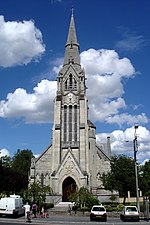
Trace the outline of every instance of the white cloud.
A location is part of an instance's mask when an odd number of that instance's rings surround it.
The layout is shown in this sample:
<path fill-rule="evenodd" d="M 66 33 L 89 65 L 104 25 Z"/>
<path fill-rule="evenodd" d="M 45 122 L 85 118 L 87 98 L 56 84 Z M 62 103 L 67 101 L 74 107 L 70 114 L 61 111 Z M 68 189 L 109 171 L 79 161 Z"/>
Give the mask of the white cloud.
<path fill-rule="evenodd" d="M 2 149 L 0 149 L 0 158 L 6 156 L 10 156 L 10 154 L 8 150 L 4 148 Z"/>
<path fill-rule="evenodd" d="M 149 159 L 145 159 L 141 164 L 141 165 L 145 165 L 145 163 L 149 161 Z"/>
<path fill-rule="evenodd" d="M 81 54 L 81 61 L 85 69 L 87 75 L 94 75 L 94 76 L 98 74 L 101 75 L 106 74 L 106 75 L 110 73 L 110 74 L 114 74 L 118 75 L 122 77 L 131 77 L 135 71 L 135 70 L 130 61 L 128 58 L 119 59 L 119 55 L 113 50 L 101 49 L 97 50 L 93 49 L 88 49 L 90 50 L 84 51 Z"/>
<path fill-rule="evenodd" d="M 34 157 L 37 158 L 41 155 L 39 154 L 34 154 Z"/>
<path fill-rule="evenodd" d="M 56 81 L 54 81 L 42 80 L 33 90 L 32 94 L 26 92 L 26 90 L 20 88 L 16 89 L 14 93 L 10 93 L 7 95 L 7 99 L 5 102 L 4 100 L 0 102 L 0 117 L 5 118 L 20 118 L 18 117 L 24 118 L 25 122 L 28 123 L 47 123 L 52 122 L 53 114 L 53 102 L 56 92 L 55 94 L 56 88 Z"/>
<path fill-rule="evenodd" d="M 125 131 L 119 130 L 115 130 L 111 133 L 101 133 L 96 135 L 96 138 L 98 143 L 102 143 L 105 142 L 107 137 L 110 136 L 111 145 L 112 151 L 114 154 L 124 154 L 133 157 L 134 150 L 133 149 L 133 143 L 135 132 L 134 126 L 129 128 L 128 127 Z M 150 158 L 150 150 L 149 152 L 150 146 L 150 141 L 149 139 L 150 135 L 150 131 L 145 128 L 146 127 L 140 126 L 139 126 L 136 132 L 137 135 L 138 147 L 137 157 L 138 161 L 142 163 L 146 159 Z"/>
<path fill-rule="evenodd" d="M 129 125 L 136 123 L 147 123 L 148 119 L 144 113 L 140 115 L 135 115 L 133 116 L 129 114 L 125 113 L 120 113 L 121 110 L 125 110 L 127 106 L 125 101 L 122 97 L 124 93 L 123 79 L 134 77 L 136 73 L 133 66 L 128 58 L 124 58 L 120 59 L 118 54 L 113 50 L 102 49 L 100 50 L 90 49 L 81 53 L 81 62 L 83 67 L 85 68 L 85 72 L 87 77 L 87 83 L 88 89 L 87 93 L 89 102 L 89 106 L 90 110 L 89 113 L 91 121 L 98 121 L 105 122 L 110 124 L 115 123 L 121 125 L 126 122 Z"/>
<path fill-rule="evenodd" d="M 25 21 L 21 22 L 15 21 L 10 21 L 6 22 L 1 14 L 0 19 L 0 53 L 1 51 L 0 58 L 0 66 L 3 67 L 10 67 L 18 65 L 27 64 L 33 60 L 38 60 L 38 59 L 44 52 L 45 51 L 45 47 L 42 40 L 42 35 L 39 29 L 36 28 L 33 21 Z"/>
<path fill-rule="evenodd" d="M 60 3 L 63 1 L 61 0 L 51 0 L 51 4 Z"/>
<path fill-rule="evenodd" d="M 142 35 L 138 35 L 122 27 L 120 31 L 121 31 L 122 39 L 118 41 L 115 45 L 115 47 L 121 50 L 126 51 L 137 51 L 144 47 L 148 44 L 147 42 Z"/>
<path fill-rule="evenodd" d="M 117 124 L 120 126 L 124 124 L 132 125 L 136 123 L 140 124 L 144 124 L 148 122 L 148 119 L 144 113 L 142 113 L 139 115 L 133 115 L 126 113 L 120 113 L 127 108 L 125 100 L 123 99 L 124 89 L 122 79 L 129 78 L 135 76 L 135 70 L 128 58 L 119 59 L 118 55 L 115 51 L 111 50 L 98 50 L 90 49 L 81 53 L 81 61 L 82 65 L 85 69 L 87 80 L 88 91 L 87 92 L 89 103 L 89 112 L 90 118 L 93 122 L 98 121 L 107 123 L 112 124 Z M 27 93 L 25 89 L 21 88 L 16 89 L 14 93 L 9 93 L 6 100 L 2 100 L 0 103 L 0 117 L 5 118 L 22 117 L 26 123 L 45 123 L 53 121 L 53 100 L 55 96 L 56 90 L 56 81 L 43 80 L 33 89 L 33 93 Z M 51 65 L 54 65 L 52 72 L 58 72 L 58 67 L 60 70 L 62 59 L 56 59 L 56 66 L 53 61 Z"/>
<path fill-rule="evenodd" d="M 115 123 L 121 126 L 124 122 L 125 123 L 129 125 L 134 124 L 142 124 L 146 123 L 145 124 L 149 122 L 149 120 L 143 112 L 141 115 L 131 115 L 127 113 L 123 113 L 123 114 L 111 116 L 106 118 L 106 122 L 110 124 L 114 124 Z"/>

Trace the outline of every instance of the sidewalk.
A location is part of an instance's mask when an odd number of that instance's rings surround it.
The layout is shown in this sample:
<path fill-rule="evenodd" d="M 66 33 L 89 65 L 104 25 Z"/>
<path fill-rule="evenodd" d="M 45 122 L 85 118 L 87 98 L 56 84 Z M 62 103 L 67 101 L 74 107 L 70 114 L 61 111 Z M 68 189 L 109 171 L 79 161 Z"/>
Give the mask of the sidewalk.
<path fill-rule="evenodd" d="M 49 224 L 53 221 L 55 221 L 56 216 L 57 218 L 59 217 L 61 221 L 61 218 L 64 219 L 64 217 L 74 217 L 74 215 L 71 215 L 66 213 L 64 214 L 52 214 L 50 215 L 46 218 L 42 218 L 39 216 L 35 217 L 37 218 L 32 218 L 31 223 L 30 222 L 26 222 L 25 219 L 25 217 L 23 216 L 18 218 L 2 217 L 0 218 L 0 222 L 6 221 L 4 222 L 6 223 L 10 223 L 14 224 L 12 223 L 28 224 Z"/>

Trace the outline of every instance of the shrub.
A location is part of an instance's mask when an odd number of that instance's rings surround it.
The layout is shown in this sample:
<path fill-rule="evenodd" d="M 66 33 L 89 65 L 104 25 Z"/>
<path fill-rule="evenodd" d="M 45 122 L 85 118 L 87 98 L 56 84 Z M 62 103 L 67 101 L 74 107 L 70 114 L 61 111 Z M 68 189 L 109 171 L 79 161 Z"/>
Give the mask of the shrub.
<path fill-rule="evenodd" d="M 43 205 L 45 209 L 46 210 L 50 208 L 53 208 L 54 207 L 54 203 L 44 203 Z"/>

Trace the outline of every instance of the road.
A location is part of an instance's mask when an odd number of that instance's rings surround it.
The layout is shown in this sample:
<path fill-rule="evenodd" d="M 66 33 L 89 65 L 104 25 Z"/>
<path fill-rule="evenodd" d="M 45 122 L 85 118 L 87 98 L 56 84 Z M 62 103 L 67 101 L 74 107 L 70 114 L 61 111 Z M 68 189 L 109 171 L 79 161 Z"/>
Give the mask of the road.
<path fill-rule="evenodd" d="M 48 218 L 35 218 L 33 219 L 31 224 L 34 225 L 40 224 L 44 225 L 98 225 L 96 224 L 101 225 L 121 225 L 124 223 L 118 218 L 113 218 L 109 217 L 107 222 L 100 222 L 90 221 L 89 217 L 87 216 L 78 216 L 60 215 L 53 215 Z M 25 222 L 24 217 L 22 217 L 20 218 L 15 219 L 9 218 L 0 218 L 0 225 L 5 225 L 3 224 L 10 225 L 17 225 L 28 224 L 30 223 Z M 140 222 L 125 222 L 125 225 L 137 225 L 135 224 L 142 225 L 146 225 L 149 223 L 146 221 L 141 220 Z"/>

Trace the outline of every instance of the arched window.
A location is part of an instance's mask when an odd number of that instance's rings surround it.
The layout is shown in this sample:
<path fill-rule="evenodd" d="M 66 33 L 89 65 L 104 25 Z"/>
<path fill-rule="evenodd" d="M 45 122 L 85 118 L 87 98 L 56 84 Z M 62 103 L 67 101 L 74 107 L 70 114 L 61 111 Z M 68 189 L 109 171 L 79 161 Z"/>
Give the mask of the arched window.
<path fill-rule="evenodd" d="M 44 184 L 44 176 L 42 172 L 41 177 L 41 185 L 43 188 Z"/>
<path fill-rule="evenodd" d="M 67 90 L 67 79 L 65 82 L 65 90 Z"/>
<path fill-rule="evenodd" d="M 78 81 L 74 80 L 74 89 L 78 88 L 77 87 L 77 82 Z"/>
<path fill-rule="evenodd" d="M 66 143 L 67 139 L 67 107 L 65 104 L 64 109 L 64 143 Z"/>
<path fill-rule="evenodd" d="M 72 142 L 72 105 L 69 105 L 69 142 Z"/>
<path fill-rule="evenodd" d="M 72 89 L 73 81 L 72 74 L 70 74 L 69 77 L 69 89 Z"/>
<path fill-rule="evenodd" d="M 74 108 L 74 141 L 77 142 L 77 105 L 75 105 Z"/>

